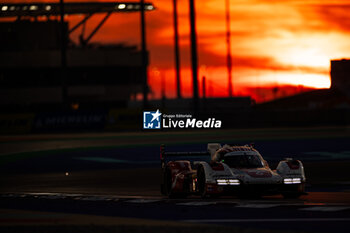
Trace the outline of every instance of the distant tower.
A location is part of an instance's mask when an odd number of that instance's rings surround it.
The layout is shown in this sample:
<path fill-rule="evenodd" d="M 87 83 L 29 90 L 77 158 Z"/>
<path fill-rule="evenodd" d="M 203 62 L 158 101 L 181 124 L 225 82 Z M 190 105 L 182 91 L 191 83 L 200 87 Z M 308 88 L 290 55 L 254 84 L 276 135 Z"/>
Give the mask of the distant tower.
<path fill-rule="evenodd" d="M 233 96 L 232 77 L 232 65 L 231 46 L 231 38 L 230 19 L 230 0 L 226 0 L 226 35 L 227 53 L 227 64 L 228 82 L 228 93 L 229 97 L 231 97 Z"/>
<path fill-rule="evenodd" d="M 177 9 L 177 0 L 173 0 L 173 9 L 174 27 L 174 48 L 175 58 L 176 76 L 176 82 L 177 94 L 177 98 L 181 99 L 181 87 L 180 68 L 180 62 L 179 43 L 178 22 Z"/>
<path fill-rule="evenodd" d="M 199 99 L 198 88 L 198 65 L 197 44 L 197 38 L 196 23 L 195 18 L 196 20 L 195 13 L 195 0 L 189 0 L 190 18 L 190 32 L 191 52 L 191 62 L 192 72 L 193 92 L 193 109 L 194 115 L 197 115 L 199 110 L 199 102 L 198 97 Z"/>
<path fill-rule="evenodd" d="M 349 96 L 350 96 L 350 60 L 344 59 L 340 60 L 332 60 L 331 63 L 331 89 L 335 89 L 340 91 Z"/>

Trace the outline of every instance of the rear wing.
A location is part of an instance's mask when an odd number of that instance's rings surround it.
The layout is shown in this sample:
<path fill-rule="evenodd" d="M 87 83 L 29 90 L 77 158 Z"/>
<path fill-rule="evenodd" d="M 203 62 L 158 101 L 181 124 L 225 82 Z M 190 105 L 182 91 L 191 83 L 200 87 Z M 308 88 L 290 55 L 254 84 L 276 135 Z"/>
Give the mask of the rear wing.
<path fill-rule="evenodd" d="M 191 162 L 200 160 L 201 161 L 208 161 L 208 163 L 211 159 L 211 155 L 208 151 L 194 152 L 166 152 L 165 149 L 165 145 L 162 144 L 160 147 L 160 156 L 161 164 L 162 168 L 164 168 L 166 163 L 170 161 L 182 160 L 186 160 Z"/>

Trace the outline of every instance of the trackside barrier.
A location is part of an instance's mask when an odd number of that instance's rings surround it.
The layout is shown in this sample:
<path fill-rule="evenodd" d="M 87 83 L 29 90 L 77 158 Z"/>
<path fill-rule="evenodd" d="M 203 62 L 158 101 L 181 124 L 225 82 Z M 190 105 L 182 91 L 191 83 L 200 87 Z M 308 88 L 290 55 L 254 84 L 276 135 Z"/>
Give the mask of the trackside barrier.
<path fill-rule="evenodd" d="M 27 133 L 31 132 L 32 127 L 35 115 L 36 114 L 30 113 L 26 113 L 22 114 L 1 114 L 0 117 L 0 133 L 3 134 L 20 134 Z"/>

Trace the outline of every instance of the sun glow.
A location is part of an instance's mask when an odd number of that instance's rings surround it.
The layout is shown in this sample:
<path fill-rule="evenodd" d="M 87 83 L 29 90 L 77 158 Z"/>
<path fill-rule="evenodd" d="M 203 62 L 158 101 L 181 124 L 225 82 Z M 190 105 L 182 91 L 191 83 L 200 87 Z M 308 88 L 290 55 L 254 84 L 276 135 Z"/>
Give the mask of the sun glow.
<path fill-rule="evenodd" d="M 350 6 L 350 2 L 346 0 L 312 0 L 308 1 L 296 0 L 275 1 L 265 0 L 230 0 L 231 18 L 231 32 L 233 67 L 233 83 L 234 93 L 238 95 L 249 89 L 271 87 L 277 85 L 285 85 L 302 86 L 316 88 L 330 88 L 330 59 L 339 59 L 350 56 L 350 27 L 348 10 Z M 200 92 L 202 76 L 206 76 L 206 94 L 212 97 L 223 97 L 228 95 L 227 84 L 225 25 L 225 1 L 219 0 L 208 0 L 204 1 L 196 1 L 196 18 L 198 42 L 199 86 Z M 174 68 L 173 11 L 172 0 L 152 0 L 157 10 L 147 13 L 147 47 L 150 53 L 149 84 L 152 90 L 152 98 L 160 98 L 163 90 L 168 98 L 176 97 L 175 72 Z M 112 43 L 120 42 L 129 45 L 140 45 L 139 36 L 139 14 L 116 14 L 111 17 L 93 38 L 91 42 Z M 192 97 L 192 82 L 191 71 L 189 14 L 188 0 L 178 0 L 178 13 L 179 19 L 181 76 L 182 92 L 184 97 Z M 92 16 L 90 23 L 86 25 L 86 31 L 91 32 L 103 16 Z M 80 18 L 70 17 L 70 24 L 74 25 L 79 22 Z M 79 41 L 79 31 L 72 33 L 72 40 Z"/>
<path fill-rule="evenodd" d="M 281 73 L 271 75 L 264 75 L 263 79 L 265 84 L 280 84 L 278 85 L 288 84 L 292 85 L 309 87 L 318 88 L 330 88 L 331 84 L 330 80 L 329 75 L 314 74 L 309 74 L 295 73 L 297 74 L 289 73 L 285 73 L 281 72 Z"/>

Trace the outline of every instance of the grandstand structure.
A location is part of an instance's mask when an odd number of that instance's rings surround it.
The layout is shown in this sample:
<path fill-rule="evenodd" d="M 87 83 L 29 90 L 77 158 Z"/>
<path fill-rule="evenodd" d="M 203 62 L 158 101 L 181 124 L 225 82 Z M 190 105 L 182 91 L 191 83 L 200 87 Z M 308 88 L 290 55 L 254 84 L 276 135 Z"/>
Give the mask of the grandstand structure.
<path fill-rule="evenodd" d="M 142 55 L 137 46 L 125 46 L 121 43 L 104 45 L 91 43 L 91 40 L 112 14 L 117 13 L 132 13 L 141 11 L 141 4 L 136 2 L 80 2 L 76 3 L 64 3 L 64 15 L 83 15 L 82 19 L 76 25 L 71 25 L 66 19 L 63 24 L 59 19 L 61 11 L 60 4 L 56 3 L 32 3 L 0 4 L 0 65 L 0 106 L 4 112 L 23 111 L 33 111 L 54 110 L 62 106 L 64 99 L 62 89 L 66 88 L 68 103 L 76 108 L 111 107 L 124 107 L 132 96 L 142 92 Z M 94 29 L 86 35 L 85 27 L 91 17 L 97 14 L 105 15 Z M 64 76 L 64 86 L 62 82 L 62 66 L 61 51 L 63 46 L 65 47 L 66 65 Z M 81 28 L 79 43 L 73 43 L 70 37 L 71 33 Z M 156 10 L 152 3 L 144 3 L 144 11 L 150 11 Z"/>

